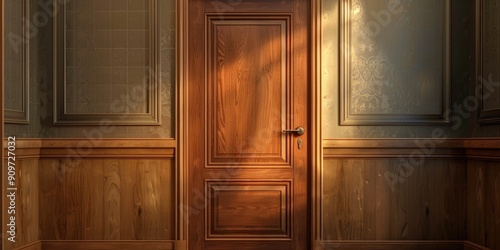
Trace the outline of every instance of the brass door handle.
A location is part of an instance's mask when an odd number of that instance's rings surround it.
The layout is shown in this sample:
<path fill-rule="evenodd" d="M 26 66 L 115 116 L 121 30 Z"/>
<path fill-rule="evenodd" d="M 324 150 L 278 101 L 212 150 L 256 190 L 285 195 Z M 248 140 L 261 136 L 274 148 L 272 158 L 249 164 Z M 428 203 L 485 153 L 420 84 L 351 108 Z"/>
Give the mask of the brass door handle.
<path fill-rule="evenodd" d="M 304 134 L 305 133 L 305 129 L 301 126 L 297 127 L 296 129 L 292 130 L 283 130 L 283 133 L 295 133 L 296 135 L 300 135 L 299 136 Z"/>

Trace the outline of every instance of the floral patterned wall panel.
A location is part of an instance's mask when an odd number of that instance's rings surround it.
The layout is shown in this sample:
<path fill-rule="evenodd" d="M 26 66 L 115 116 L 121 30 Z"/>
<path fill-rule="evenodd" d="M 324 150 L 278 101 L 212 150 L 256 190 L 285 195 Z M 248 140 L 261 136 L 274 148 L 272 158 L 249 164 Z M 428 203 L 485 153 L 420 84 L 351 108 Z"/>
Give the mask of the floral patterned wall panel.
<path fill-rule="evenodd" d="M 447 11 L 447 1 L 379 0 L 322 0 L 322 56 L 323 132 L 324 138 L 407 138 L 430 137 L 436 128 L 443 129 L 449 137 L 466 137 L 475 122 L 471 115 L 459 121 L 454 116 L 453 105 L 461 103 L 473 90 L 469 88 L 473 69 L 473 44 L 462 37 L 473 35 L 473 12 L 470 8 L 471 1 L 456 4 Z M 447 22 L 458 22 L 453 31 L 448 38 Z M 447 40 L 460 39 L 460 43 L 451 43 Z M 447 64 L 449 59 L 455 63 Z"/>
<path fill-rule="evenodd" d="M 449 77 L 449 10 L 449 1 L 445 0 L 394 1 L 390 0 L 343 0 L 341 6 L 341 88 L 341 123 L 349 125 L 419 124 L 426 123 L 448 123 L 448 118 L 444 113 L 449 107 L 450 86 Z"/>

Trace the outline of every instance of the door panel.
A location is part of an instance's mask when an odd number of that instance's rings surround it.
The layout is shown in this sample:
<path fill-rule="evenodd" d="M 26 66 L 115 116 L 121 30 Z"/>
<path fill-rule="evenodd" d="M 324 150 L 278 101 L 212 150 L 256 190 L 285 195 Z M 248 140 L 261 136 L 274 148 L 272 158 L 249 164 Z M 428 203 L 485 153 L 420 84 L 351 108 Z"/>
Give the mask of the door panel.
<path fill-rule="evenodd" d="M 207 18 L 209 32 L 207 37 L 208 67 L 208 87 L 209 101 L 208 110 L 209 122 L 207 127 L 208 142 L 212 144 L 208 148 L 209 166 L 231 165 L 236 166 L 290 166 L 289 147 L 290 141 L 280 133 L 290 124 L 285 118 L 285 114 L 289 113 L 290 98 L 286 91 L 290 89 L 289 71 L 290 67 L 289 59 L 289 17 L 243 15 L 235 16 L 225 16 L 221 21 L 218 15 Z"/>
<path fill-rule="evenodd" d="M 303 0 L 268 1 L 260 0 L 228 1 L 189 0 L 188 75 L 188 140 L 187 144 L 188 166 L 188 238 L 189 249 L 308 249 L 309 223 L 307 187 L 308 183 L 308 116 L 309 44 L 308 40 L 309 4 Z M 303 126 L 306 132 L 303 136 L 281 131 Z"/>
<path fill-rule="evenodd" d="M 253 238 L 274 239 L 290 238 L 290 204 L 289 200 L 290 194 L 290 182 L 250 181 L 232 181 L 228 182 L 210 181 L 207 184 L 209 196 L 208 215 L 208 238 Z"/>

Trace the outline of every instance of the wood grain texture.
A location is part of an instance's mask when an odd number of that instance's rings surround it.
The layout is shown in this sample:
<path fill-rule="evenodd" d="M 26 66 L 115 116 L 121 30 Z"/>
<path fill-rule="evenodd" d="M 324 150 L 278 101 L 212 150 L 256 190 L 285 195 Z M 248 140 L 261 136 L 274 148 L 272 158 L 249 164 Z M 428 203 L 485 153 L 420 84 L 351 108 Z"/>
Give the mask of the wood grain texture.
<path fill-rule="evenodd" d="M 500 161 L 500 140 L 496 138 L 492 138 L 446 139 L 438 137 L 436 138 L 393 139 L 323 139 L 324 157 L 346 158 L 397 158 L 402 155 L 413 155 L 421 157 L 441 159 L 443 158 L 489 160 Z"/>
<path fill-rule="evenodd" d="M 456 161 L 429 159 L 420 166 L 415 166 L 411 172 L 401 164 L 400 159 L 342 159 L 326 158 L 324 164 L 324 189 L 323 193 L 324 229 L 324 236 L 326 240 L 465 240 L 466 224 L 466 198 L 464 194 L 466 190 L 466 164 L 461 161 Z M 393 178 L 400 178 L 394 186 L 388 177 L 394 174 Z"/>
<path fill-rule="evenodd" d="M 18 250 L 42 250 L 42 245 L 41 241 L 36 241 L 36 242 L 24 245 L 24 246 L 17 248 L 15 249 Z"/>
<path fill-rule="evenodd" d="M 467 224 L 467 232 L 468 240 L 475 243 L 492 249 L 496 249 L 500 248 L 500 164 L 495 161 L 490 161 L 468 160 L 468 166 L 467 193 L 468 197 L 467 208 L 468 215 Z"/>
<path fill-rule="evenodd" d="M 247 181 L 245 182 L 208 182 L 207 186 L 210 197 L 208 207 L 208 237 L 216 239 L 219 238 L 228 238 L 243 239 L 247 238 L 290 239 L 290 221 L 291 209 L 289 197 L 291 182 L 271 182 Z"/>
<path fill-rule="evenodd" d="M 309 239 L 308 196 L 309 146 L 311 142 L 307 133 L 300 137 L 303 141 L 302 149 L 298 151 L 295 140 L 299 138 L 292 134 L 283 134 L 281 130 L 303 126 L 307 132 L 310 126 L 309 111 L 310 76 L 309 67 L 309 2 L 300 0 L 270 1 L 216 1 L 194 0 L 188 2 L 189 19 L 188 23 L 187 62 L 188 77 L 187 82 L 187 128 L 189 137 L 186 142 L 188 174 L 188 192 L 187 209 L 189 225 L 188 239 L 190 249 L 308 249 Z M 286 198 L 290 203 L 291 217 L 289 215 L 290 237 L 270 242 L 268 236 L 254 234 L 251 240 L 230 237 L 213 239 L 208 239 L 206 202 L 208 196 L 206 186 L 207 181 L 222 179 L 226 181 L 291 181 L 291 191 Z M 252 214 L 244 217 L 260 218 L 259 209 L 255 209 Z M 218 216 L 230 215 L 235 221 L 239 218 L 232 211 Z M 245 219 L 246 225 L 238 225 L 249 228 L 256 223 Z M 247 207 L 248 201 L 243 200 L 241 205 Z M 249 199 L 258 200 L 255 196 Z M 221 9 L 222 5 L 229 7 Z"/>
<path fill-rule="evenodd" d="M 207 134 L 210 145 L 208 148 L 209 160 L 208 164 L 218 166 L 222 164 L 234 165 L 238 164 L 265 165 L 280 163 L 289 167 L 290 156 L 285 154 L 290 142 L 280 132 L 286 128 L 288 122 L 283 115 L 289 113 L 289 100 L 286 93 L 287 88 L 290 84 L 289 72 L 290 68 L 290 53 L 289 44 L 291 35 L 289 31 L 290 21 L 289 16 L 254 16 L 250 15 L 228 16 L 222 21 L 215 14 L 208 19 L 208 64 L 208 114 Z"/>
<path fill-rule="evenodd" d="M 173 158 L 177 141 L 170 139 L 97 139 L 81 138 L 79 139 L 43 139 L 40 143 L 40 158 L 64 157 L 81 158 L 149 158 Z"/>
<path fill-rule="evenodd" d="M 15 215 L 16 219 L 16 242 L 5 241 L 5 249 L 13 249 L 19 247 L 38 241 L 40 236 L 39 225 L 39 176 L 38 159 L 16 159 L 16 183 L 15 188 L 17 188 L 16 193 Z M 7 214 L 7 209 L 2 209 L 5 221 L 9 222 L 8 218 L 12 215 Z M 7 167 L 7 162 L 5 159 L 4 163 Z"/>
<path fill-rule="evenodd" d="M 40 163 L 43 181 L 40 195 L 42 240 L 173 240 L 175 227 L 174 210 L 175 206 L 174 195 L 174 160 L 143 160 L 101 159 L 41 159 Z"/>
<path fill-rule="evenodd" d="M 268 0 L 264 1 L 260 0 L 254 1 L 220 1 L 204 0 L 205 11 L 208 12 L 222 14 L 229 12 L 235 12 L 244 10 L 246 12 L 288 12 L 292 11 L 292 0 Z"/>

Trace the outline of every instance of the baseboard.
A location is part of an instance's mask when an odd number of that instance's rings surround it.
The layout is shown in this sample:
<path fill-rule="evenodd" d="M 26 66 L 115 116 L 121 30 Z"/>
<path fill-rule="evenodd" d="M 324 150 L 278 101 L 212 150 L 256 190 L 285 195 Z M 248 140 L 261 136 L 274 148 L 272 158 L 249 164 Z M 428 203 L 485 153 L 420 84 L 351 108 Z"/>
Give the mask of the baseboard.
<path fill-rule="evenodd" d="M 323 241 L 325 242 L 315 244 L 315 250 L 335 250 L 339 249 L 346 250 L 357 250 L 361 249 L 366 250 L 419 250 L 423 249 L 430 250 L 489 250 L 489 249 L 467 241 Z"/>
<path fill-rule="evenodd" d="M 465 241 L 467 242 L 464 242 L 464 248 L 462 249 L 467 250 L 490 250 L 490 249 L 480 245 L 474 243 L 469 241 Z"/>
<path fill-rule="evenodd" d="M 42 245 L 41 250 L 140 250 L 184 250 L 178 242 L 172 241 L 42 241 L 41 244 Z"/>
<path fill-rule="evenodd" d="M 14 250 L 104 250 L 186 250 L 186 241 L 38 241 L 16 249 Z M 468 241 L 323 241 L 325 242 L 317 241 L 313 250 L 352 249 L 395 250 L 419 250 L 423 249 L 436 250 L 490 250 L 490 249 Z"/>
<path fill-rule="evenodd" d="M 15 250 L 42 250 L 42 246 L 41 241 L 37 241 L 37 242 L 30 243 L 26 245 L 21 247 L 15 248 Z"/>

